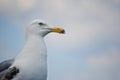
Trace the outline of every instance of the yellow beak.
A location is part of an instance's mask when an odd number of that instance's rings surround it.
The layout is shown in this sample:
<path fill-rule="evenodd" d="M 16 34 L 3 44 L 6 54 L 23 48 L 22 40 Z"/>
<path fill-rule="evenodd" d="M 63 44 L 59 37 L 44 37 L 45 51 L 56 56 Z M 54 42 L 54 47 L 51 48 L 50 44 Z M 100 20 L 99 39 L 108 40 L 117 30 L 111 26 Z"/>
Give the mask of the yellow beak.
<path fill-rule="evenodd" d="M 58 27 L 54 27 L 49 29 L 53 32 L 55 32 L 63 34 L 65 33 L 65 30 L 62 28 Z"/>

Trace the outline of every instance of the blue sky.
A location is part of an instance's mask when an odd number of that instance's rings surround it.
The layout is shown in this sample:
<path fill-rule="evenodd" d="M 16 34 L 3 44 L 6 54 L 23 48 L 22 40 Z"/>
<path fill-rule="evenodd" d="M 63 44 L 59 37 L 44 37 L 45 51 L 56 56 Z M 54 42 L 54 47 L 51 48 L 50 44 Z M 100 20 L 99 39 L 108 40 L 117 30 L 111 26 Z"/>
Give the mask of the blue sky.
<path fill-rule="evenodd" d="M 62 26 L 66 31 L 66 35 L 61 35 L 53 33 L 52 33 L 45 37 L 45 41 L 47 46 L 48 52 L 48 80 L 120 80 L 120 0 L 0 0 L 0 61 L 14 57 L 21 51 L 25 43 L 25 28 L 32 20 L 37 19 L 42 19 L 52 25 L 58 26 Z"/>

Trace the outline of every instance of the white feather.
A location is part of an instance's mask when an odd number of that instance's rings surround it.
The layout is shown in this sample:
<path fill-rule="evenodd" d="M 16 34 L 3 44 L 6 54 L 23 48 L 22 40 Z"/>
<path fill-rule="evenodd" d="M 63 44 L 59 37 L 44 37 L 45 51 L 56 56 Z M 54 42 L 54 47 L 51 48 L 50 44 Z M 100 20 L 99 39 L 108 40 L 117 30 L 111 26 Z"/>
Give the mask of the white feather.
<path fill-rule="evenodd" d="M 17 56 L 16 55 L 15 61 L 11 67 L 16 66 L 18 68 L 19 68 L 20 71 L 17 76 L 16 75 L 14 79 L 11 80 L 47 80 L 47 52 L 46 47 L 44 41 L 44 36 L 39 35 L 36 31 L 35 33 L 32 33 L 31 35 L 31 33 L 27 35 L 27 40 L 25 45 L 21 53 Z M 39 33 L 42 34 L 44 34 L 44 32 Z M 35 31 L 34 29 L 33 31 Z M 28 30 L 29 32 L 29 29 Z"/>

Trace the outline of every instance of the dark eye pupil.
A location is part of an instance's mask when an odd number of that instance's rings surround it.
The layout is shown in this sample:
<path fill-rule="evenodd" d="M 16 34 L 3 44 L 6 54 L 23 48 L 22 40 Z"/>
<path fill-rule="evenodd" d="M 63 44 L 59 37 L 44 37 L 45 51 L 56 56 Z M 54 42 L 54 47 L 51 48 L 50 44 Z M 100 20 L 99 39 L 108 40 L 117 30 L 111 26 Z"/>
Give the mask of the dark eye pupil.
<path fill-rule="evenodd" d="M 39 23 L 39 25 L 44 25 L 44 23 Z"/>

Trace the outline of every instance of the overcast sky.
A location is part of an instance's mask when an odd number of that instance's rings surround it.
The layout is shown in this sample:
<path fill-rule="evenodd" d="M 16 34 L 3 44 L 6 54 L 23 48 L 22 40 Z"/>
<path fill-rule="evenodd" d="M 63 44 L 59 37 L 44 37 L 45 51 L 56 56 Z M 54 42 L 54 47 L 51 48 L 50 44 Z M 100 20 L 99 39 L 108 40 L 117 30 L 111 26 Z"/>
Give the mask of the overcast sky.
<path fill-rule="evenodd" d="M 45 41 L 47 46 L 48 52 L 48 80 L 120 80 L 120 0 L 0 0 L 0 61 L 15 57 L 22 49 L 25 43 L 25 29 L 26 27 L 32 20 L 37 19 L 41 19 L 47 22 L 51 25 L 55 26 L 59 26 L 63 27 L 66 31 L 66 35 L 63 35 L 52 33 L 45 37 Z"/>

